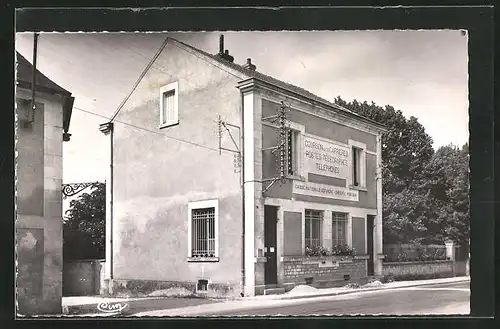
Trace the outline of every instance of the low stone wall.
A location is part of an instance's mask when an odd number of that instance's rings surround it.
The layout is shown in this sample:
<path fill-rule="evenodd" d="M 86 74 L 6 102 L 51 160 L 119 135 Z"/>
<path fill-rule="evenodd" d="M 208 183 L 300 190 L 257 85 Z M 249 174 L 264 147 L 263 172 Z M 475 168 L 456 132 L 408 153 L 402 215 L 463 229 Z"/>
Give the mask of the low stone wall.
<path fill-rule="evenodd" d="M 320 282 L 343 282 L 367 277 L 366 258 L 362 256 L 354 258 L 350 257 L 316 257 L 294 256 L 283 257 L 284 273 L 284 284 L 306 284 L 306 278 L 313 278 L 313 284 Z"/>
<path fill-rule="evenodd" d="M 80 261 L 71 261 L 63 263 L 63 296 L 83 296 L 100 295 L 102 277 L 104 266 L 104 260 L 82 260 Z"/>
<path fill-rule="evenodd" d="M 383 272 L 384 276 L 391 276 L 398 280 L 417 278 L 427 278 L 450 277 L 454 276 L 454 262 L 450 260 L 439 260 L 435 261 L 425 261 L 403 262 L 383 262 Z"/>

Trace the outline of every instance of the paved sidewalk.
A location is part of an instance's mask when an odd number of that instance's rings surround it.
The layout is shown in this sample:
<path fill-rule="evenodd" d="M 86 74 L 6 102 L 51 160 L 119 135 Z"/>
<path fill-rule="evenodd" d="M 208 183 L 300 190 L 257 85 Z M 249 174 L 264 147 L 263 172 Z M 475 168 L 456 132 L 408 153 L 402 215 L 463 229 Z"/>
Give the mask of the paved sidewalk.
<path fill-rule="evenodd" d="M 290 305 L 303 302 L 304 299 L 311 298 L 316 298 L 320 300 L 333 296 L 371 291 L 395 289 L 399 288 L 451 283 L 470 281 L 470 277 L 455 277 L 453 278 L 448 278 L 428 280 L 406 281 L 395 282 L 384 284 L 369 284 L 359 288 L 341 288 L 317 289 L 307 286 L 299 286 L 287 293 L 280 295 L 273 295 L 249 297 L 245 297 L 217 303 L 161 310 L 150 311 L 132 314 L 135 316 L 162 316 L 166 317 L 179 316 L 195 316 L 199 314 L 221 313 L 219 312 L 246 310 L 254 308 L 262 308 L 268 306 L 275 305 L 277 301 L 284 305 Z"/>
<path fill-rule="evenodd" d="M 119 315 L 124 316 L 147 311 L 162 309 L 167 309 L 187 307 L 218 302 L 215 300 L 200 298 L 176 297 L 149 297 L 127 298 L 113 298 L 97 296 L 78 296 L 74 297 L 63 297 L 62 301 L 63 313 L 68 316 L 114 316 Z M 120 306 L 125 307 L 120 311 L 107 313 L 102 311 L 101 309 L 111 308 Z"/>

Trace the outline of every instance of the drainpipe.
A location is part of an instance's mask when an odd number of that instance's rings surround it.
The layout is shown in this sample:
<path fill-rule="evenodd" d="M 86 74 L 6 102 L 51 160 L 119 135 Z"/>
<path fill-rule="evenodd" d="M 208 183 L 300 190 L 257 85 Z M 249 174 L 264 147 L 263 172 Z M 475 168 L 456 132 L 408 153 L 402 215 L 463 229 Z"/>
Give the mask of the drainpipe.
<path fill-rule="evenodd" d="M 100 131 L 109 138 L 108 142 L 109 154 L 109 166 L 108 179 L 106 182 L 106 248 L 106 256 L 106 279 L 108 279 L 108 290 L 109 294 L 112 294 L 113 264 L 113 181 L 114 183 L 113 174 L 113 133 L 114 129 L 112 121 L 99 125 Z"/>
<path fill-rule="evenodd" d="M 241 274 L 241 278 L 242 282 L 240 296 L 244 298 L 245 292 L 245 282 L 246 278 L 245 273 L 245 188 L 244 184 L 245 184 L 244 147 L 244 111 L 243 94 L 241 94 L 241 103 L 242 109 L 241 113 L 242 117 L 241 122 L 241 157 L 240 161 L 241 165 L 241 187 L 242 193 L 241 191 L 242 197 L 242 240 L 241 238 L 242 246 L 242 253 Z"/>
<path fill-rule="evenodd" d="M 36 83 L 37 61 L 37 53 L 38 37 L 38 33 L 34 33 L 33 57 L 33 63 L 32 68 L 33 66 L 32 75 L 32 91 L 31 106 L 29 121 L 30 123 L 34 122 L 34 114 L 36 106 L 35 105 L 36 87 Z"/>

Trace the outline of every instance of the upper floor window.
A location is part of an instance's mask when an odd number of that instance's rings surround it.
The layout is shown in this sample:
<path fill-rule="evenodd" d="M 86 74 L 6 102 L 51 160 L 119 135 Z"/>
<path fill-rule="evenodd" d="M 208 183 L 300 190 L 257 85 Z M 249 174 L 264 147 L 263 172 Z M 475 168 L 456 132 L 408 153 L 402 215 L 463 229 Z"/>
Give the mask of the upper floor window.
<path fill-rule="evenodd" d="M 362 143 L 351 140 L 349 140 L 349 144 L 351 148 L 351 158 L 350 162 L 351 168 L 351 174 L 349 178 L 349 183 L 350 187 L 366 188 L 366 145 Z"/>
<path fill-rule="evenodd" d="M 174 82 L 160 88 L 160 128 L 176 124 L 178 124 L 179 120 L 178 115 L 178 82 Z"/>
<path fill-rule="evenodd" d="M 352 163 L 353 161 L 352 170 L 352 181 L 354 186 L 360 186 L 361 184 L 361 155 L 362 149 L 356 147 L 352 147 Z"/>

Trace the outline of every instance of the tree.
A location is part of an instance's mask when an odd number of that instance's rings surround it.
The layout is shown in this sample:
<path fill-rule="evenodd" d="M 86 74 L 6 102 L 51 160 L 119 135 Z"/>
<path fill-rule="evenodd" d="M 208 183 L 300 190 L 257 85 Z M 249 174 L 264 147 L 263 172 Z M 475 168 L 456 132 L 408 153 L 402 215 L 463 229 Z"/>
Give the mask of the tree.
<path fill-rule="evenodd" d="M 98 259 L 105 258 L 105 184 L 100 183 L 93 187 L 91 193 L 83 193 L 78 199 L 70 201 L 70 208 L 66 211 L 66 215 L 63 225 L 63 256 L 65 260 Z"/>
<path fill-rule="evenodd" d="M 382 135 L 382 155 L 383 165 L 382 169 L 383 183 L 383 205 L 384 241 L 388 243 L 399 242 L 403 243 L 422 240 L 427 235 L 426 220 L 430 212 L 430 205 L 425 193 L 418 189 L 424 177 L 425 169 L 433 155 L 432 138 L 426 133 L 424 128 L 415 117 L 405 118 L 401 111 L 387 105 L 384 109 L 373 102 L 369 105 L 366 101 L 362 103 L 357 101 L 347 102 L 337 96 L 335 103 L 381 124 L 387 128 L 387 132 Z"/>
<path fill-rule="evenodd" d="M 469 209 L 469 158 L 468 143 L 461 148 L 451 145 L 440 147 L 429 162 L 425 171 L 426 179 L 420 187 L 421 190 L 429 192 L 429 198 L 432 202 L 433 216 L 429 216 L 427 226 L 429 230 L 429 238 L 436 242 L 443 242 L 449 238 L 458 244 L 463 246 L 468 245 L 469 235 L 469 224 L 470 220 Z"/>

